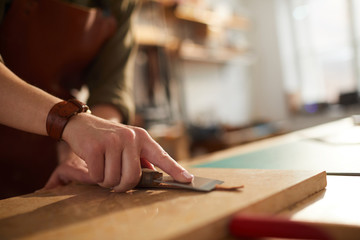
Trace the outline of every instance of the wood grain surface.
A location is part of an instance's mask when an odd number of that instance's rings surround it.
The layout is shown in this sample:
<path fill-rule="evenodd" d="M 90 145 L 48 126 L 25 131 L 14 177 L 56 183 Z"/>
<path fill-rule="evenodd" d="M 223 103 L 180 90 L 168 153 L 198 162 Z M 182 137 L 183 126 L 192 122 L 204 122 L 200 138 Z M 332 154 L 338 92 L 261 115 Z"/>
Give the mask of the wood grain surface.
<path fill-rule="evenodd" d="M 227 225 L 232 215 L 239 212 L 250 213 L 276 213 L 325 188 L 326 184 L 326 172 L 306 171 L 277 170 L 225 169 L 189 169 L 194 175 L 222 180 L 228 185 L 245 185 L 244 189 L 235 192 L 223 191 L 215 191 L 207 193 L 185 190 L 163 189 L 145 189 L 133 190 L 126 193 L 114 193 L 109 190 L 94 186 L 78 185 L 74 184 L 49 191 L 43 191 L 0 201 L 0 239 L 87 239 L 217 239 L 228 236 Z"/>

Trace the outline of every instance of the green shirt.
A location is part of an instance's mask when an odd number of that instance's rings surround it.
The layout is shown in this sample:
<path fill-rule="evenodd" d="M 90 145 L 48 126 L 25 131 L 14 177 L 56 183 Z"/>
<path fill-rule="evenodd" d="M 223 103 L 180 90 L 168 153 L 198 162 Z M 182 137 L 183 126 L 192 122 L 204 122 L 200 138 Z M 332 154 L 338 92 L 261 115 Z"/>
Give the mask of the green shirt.
<path fill-rule="evenodd" d="M 73 0 L 62 0 L 88 7 L 100 7 L 109 12 L 116 18 L 117 24 L 117 28 L 116 32 L 104 45 L 99 52 L 86 73 L 84 81 L 89 89 L 89 98 L 87 103 L 90 107 L 99 104 L 110 104 L 116 107 L 122 114 L 125 123 L 129 123 L 134 115 L 135 109 L 132 93 L 133 65 L 134 65 L 135 49 L 134 37 L 131 31 L 131 17 L 137 5 L 137 1 L 127 0 Z M 8 0 L 0 0 L 0 25 L 5 13 L 5 4 L 11 1 Z"/>

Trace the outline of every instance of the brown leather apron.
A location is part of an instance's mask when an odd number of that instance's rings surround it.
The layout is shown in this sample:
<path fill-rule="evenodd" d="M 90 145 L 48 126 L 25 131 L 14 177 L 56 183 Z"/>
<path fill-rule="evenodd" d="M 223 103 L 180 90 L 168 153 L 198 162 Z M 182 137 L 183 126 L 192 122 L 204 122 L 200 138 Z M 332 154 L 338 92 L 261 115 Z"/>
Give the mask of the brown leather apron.
<path fill-rule="evenodd" d="M 0 28 L 0 52 L 7 67 L 24 80 L 47 91 L 61 98 L 66 99 L 71 97 L 70 90 L 74 88 L 79 88 L 83 83 L 82 78 L 83 74 L 105 41 L 113 35 L 117 26 L 114 17 L 105 17 L 99 9 L 82 7 L 55 0 L 14 0 L 5 16 Z M 25 133 L 0 125 L 0 198 L 31 192 L 42 187 L 57 164 L 55 142 L 48 137 Z"/>

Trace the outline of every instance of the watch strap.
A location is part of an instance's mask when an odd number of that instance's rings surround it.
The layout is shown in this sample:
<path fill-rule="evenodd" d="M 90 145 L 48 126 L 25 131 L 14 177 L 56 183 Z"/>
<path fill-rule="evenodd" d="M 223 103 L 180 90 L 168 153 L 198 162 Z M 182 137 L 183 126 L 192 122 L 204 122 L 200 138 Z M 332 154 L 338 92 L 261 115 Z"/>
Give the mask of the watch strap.
<path fill-rule="evenodd" d="M 61 140 L 64 129 L 71 117 L 75 116 L 79 113 L 86 112 L 90 111 L 88 106 L 76 99 L 71 99 L 67 101 L 62 101 L 54 105 L 49 112 L 47 118 L 46 125 L 46 129 L 49 136 L 57 140 Z"/>

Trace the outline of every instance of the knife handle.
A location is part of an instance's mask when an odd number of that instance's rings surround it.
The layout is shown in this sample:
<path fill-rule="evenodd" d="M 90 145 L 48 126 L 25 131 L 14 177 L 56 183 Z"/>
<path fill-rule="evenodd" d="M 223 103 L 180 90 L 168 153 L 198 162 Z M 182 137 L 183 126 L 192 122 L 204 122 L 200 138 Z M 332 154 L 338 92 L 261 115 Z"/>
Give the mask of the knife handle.
<path fill-rule="evenodd" d="M 154 187 L 159 185 L 159 183 L 153 181 L 156 180 L 161 180 L 163 176 L 163 173 L 153 170 L 145 168 L 142 168 L 142 173 L 140 181 L 136 187 L 146 188 L 147 187 Z"/>

